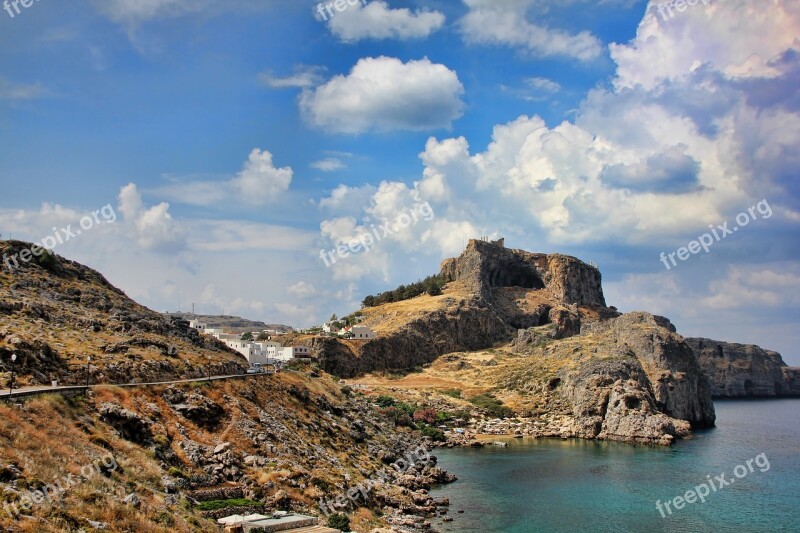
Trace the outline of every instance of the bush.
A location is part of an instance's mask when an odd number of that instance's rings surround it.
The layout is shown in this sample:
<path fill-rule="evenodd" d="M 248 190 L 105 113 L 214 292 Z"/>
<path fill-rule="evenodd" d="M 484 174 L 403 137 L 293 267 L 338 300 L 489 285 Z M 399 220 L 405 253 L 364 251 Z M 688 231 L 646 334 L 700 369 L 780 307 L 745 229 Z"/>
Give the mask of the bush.
<path fill-rule="evenodd" d="M 381 395 L 376 398 L 375 402 L 381 407 L 386 408 L 394 406 L 396 404 L 396 400 L 390 396 L 386 395 Z"/>
<path fill-rule="evenodd" d="M 421 429 L 422 435 L 430 438 L 435 441 L 442 442 L 446 441 L 446 437 L 442 431 L 436 428 L 430 426 L 426 426 Z"/>
<path fill-rule="evenodd" d="M 338 529 L 344 532 L 350 532 L 350 521 L 349 517 L 343 514 L 337 513 L 329 516 L 327 526 L 331 528 Z"/>
<path fill-rule="evenodd" d="M 440 275 L 430 276 L 421 281 L 408 285 L 402 285 L 392 291 L 384 292 L 374 296 L 372 295 L 366 297 L 362 303 L 362 307 L 373 307 L 388 303 L 397 302 L 407 300 L 418 296 L 427 293 L 433 296 L 439 295 L 447 280 L 441 276 Z"/>
<path fill-rule="evenodd" d="M 508 418 L 514 416 L 513 410 L 506 406 L 500 401 L 489 394 L 484 394 L 473 397 L 469 400 L 472 404 L 485 410 L 489 416 L 497 418 Z"/>
<path fill-rule="evenodd" d="M 459 399 L 463 396 L 460 390 L 456 389 L 447 389 L 442 391 L 441 390 L 441 394 L 454 398 Z"/>

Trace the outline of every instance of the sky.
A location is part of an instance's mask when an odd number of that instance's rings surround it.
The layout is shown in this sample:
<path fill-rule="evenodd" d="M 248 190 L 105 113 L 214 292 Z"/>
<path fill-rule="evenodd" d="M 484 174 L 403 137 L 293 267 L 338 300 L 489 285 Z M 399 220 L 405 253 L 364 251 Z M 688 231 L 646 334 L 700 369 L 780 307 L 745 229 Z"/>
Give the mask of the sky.
<path fill-rule="evenodd" d="M 0 235 L 47 244 L 58 254 L 94 267 L 134 299 L 158 311 L 190 310 L 306 327 L 358 309 L 363 297 L 437 273 L 442 259 L 459 255 L 470 238 L 505 238 L 507 246 L 539 252 L 569 254 L 600 266 L 607 302 L 623 311 L 643 310 L 669 317 L 682 334 L 757 345 L 781 352 L 788 363 L 800 366 L 800 245 L 800 180 L 800 3 L 793 0 L 704 0 L 661 4 L 639 0 L 348 0 L 329 4 L 303 0 L 36 0 L 28 7 L 11 1 L 0 8 Z"/>

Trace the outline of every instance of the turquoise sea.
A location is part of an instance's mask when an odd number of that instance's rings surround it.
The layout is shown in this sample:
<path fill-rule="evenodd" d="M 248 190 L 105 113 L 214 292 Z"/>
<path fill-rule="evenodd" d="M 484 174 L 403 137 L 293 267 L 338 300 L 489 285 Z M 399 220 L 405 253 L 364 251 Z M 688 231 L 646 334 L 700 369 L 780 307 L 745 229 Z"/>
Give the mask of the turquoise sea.
<path fill-rule="evenodd" d="M 431 490 L 433 496 L 450 498 L 449 514 L 455 521 L 431 520 L 438 531 L 526 533 L 533 532 L 753 532 L 800 531 L 800 400 L 716 401 L 717 428 L 698 432 L 695 438 L 664 448 L 575 440 L 502 439 L 510 446 L 435 450 L 440 466 L 460 476 L 458 482 Z M 723 485 L 716 477 L 723 473 L 727 485 L 710 492 L 704 503 L 697 501 L 661 515 L 655 502 L 666 502 L 705 482 Z M 753 473 L 746 465 L 751 458 Z"/>

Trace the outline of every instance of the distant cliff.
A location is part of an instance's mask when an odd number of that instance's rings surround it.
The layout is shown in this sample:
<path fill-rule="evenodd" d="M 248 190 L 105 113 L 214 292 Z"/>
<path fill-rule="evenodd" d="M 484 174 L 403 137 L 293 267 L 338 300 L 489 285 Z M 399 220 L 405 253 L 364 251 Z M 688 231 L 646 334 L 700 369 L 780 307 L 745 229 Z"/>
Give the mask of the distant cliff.
<path fill-rule="evenodd" d="M 730 343 L 703 338 L 686 338 L 687 342 L 693 349 L 703 370 L 712 381 L 712 395 L 717 398 L 780 397 L 800 397 L 800 368 L 788 367 L 779 353 L 756 346 Z"/>

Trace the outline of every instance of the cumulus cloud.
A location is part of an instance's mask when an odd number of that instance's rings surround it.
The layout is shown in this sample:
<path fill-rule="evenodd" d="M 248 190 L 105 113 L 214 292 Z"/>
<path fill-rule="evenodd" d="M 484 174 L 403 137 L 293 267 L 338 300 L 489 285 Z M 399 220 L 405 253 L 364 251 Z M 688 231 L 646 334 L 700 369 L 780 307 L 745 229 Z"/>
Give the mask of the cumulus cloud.
<path fill-rule="evenodd" d="M 354 42 L 364 39 L 398 39 L 403 40 L 424 38 L 442 27 L 445 21 L 445 16 L 438 11 L 418 10 L 413 12 L 408 8 L 396 9 L 391 9 L 385 0 L 373 0 L 365 5 L 357 2 L 348 4 L 347 8 L 340 12 L 332 9 L 333 18 L 328 19 L 330 13 L 324 11 L 318 11 L 317 16 L 328 21 L 331 32 L 343 42 Z"/>
<path fill-rule="evenodd" d="M 307 121 L 312 125 L 332 132 L 356 134 L 372 130 L 382 131 L 401 130 L 430 130 L 450 127 L 453 121 L 462 115 L 464 105 L 461 99 L 464 89 L 455 72 L 440 64 L 432 63 L 428 58 L 404 63 L 397 58 L 378 57 L 360 59 L 349 74 L 336 76 L 317 88 L 303 91 L 300 97 L 300 107 Z"/>
<path fill-rule="evenodd" d="M 155 192 L 181 203 L 204 206 L 217 205 L 226 202 L 242 202 L 255 206 L 262 206 L 278 200 L 289 190 L 294 174 L 292 167 L 275 167 L 273 160 L 273 156 L 269 151 L 256 148 L 251 151 L 240 172 L 233 179 L 216 181 L 203 180 L 177 181 L 169 185 L 157 188 Z"/>
<path fill-rule="evenodd" d="M 184 232 L 174 220 L 169 212 L 169 204 L 164 202 L 149 208 L 145 208 L 136 184 L 130 183 L 121 189 L 118 197 L 120 210 L 126 223 L 130 224 L 139 245 L 143 248 L 148 250 L 168 253 L 182 250 L 186 245 Z"/>
<path fill-rule="evenodd" d="M 230 183 L 248 202 L 260 205 L 272 199 L 276 196 L 288 190 L 292 180 L 293 171 L 290 167 L 276 168 L 273 163 L 273 157 L 271 153 L 265 150 L 253 149 L 243 169 Z"/>
<path fill-rule="evenodd" d="M 612 44 L 610 48 L 612 57 L 618 65 L 618 74 L 615 82 L 618 87 L 632 87 L 639 85 L 648 90 L 662 82 L 685 79 L 703 66 L 730 78 L 770 78 L 780 74 L 771 62 L 785 51 L 797 45 L 797 29 L 800 24 L 800 3 L 788 1 L 760 2 L 733 1 L 702 3 L 666 19 L 658 13 L 658 2 L 652 0 L 648 7 L 648 12 L 638 29 L 636 38 L 630 44 Z"/>
<path fill-rule="evenodd" d="M 322 198 L 319 202 L 320 208 L 339 214 L 351 214 L 356 215 L 360 213 L 365 207 L 370 205 L 371 199 L 377 188 L 368 184 L 363 186 L 353 187 L 341 184 L 333 190 L 328 197 Z"/>
<path fill-rule="evenodd" d="M 592 60 L 602 55 L 603 49 L 601 41 L 589 32 L 584 31 L 574 34 L 539 23 L 528 22 L 528 13 L 532 7 L 538 7 L 542 3 L 537 0 L 463 0 L 470 10 L 459 22 L 462 35 L 466 42 L 474 44 L 483 44 L 509 46 L 519 49 L 536 57 L 564 56 L 584 61 Z"/>

